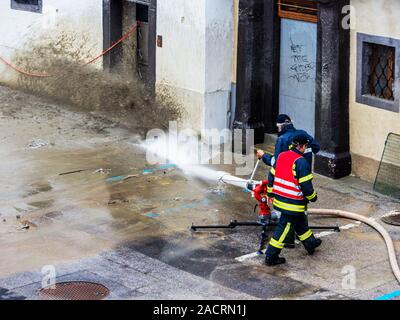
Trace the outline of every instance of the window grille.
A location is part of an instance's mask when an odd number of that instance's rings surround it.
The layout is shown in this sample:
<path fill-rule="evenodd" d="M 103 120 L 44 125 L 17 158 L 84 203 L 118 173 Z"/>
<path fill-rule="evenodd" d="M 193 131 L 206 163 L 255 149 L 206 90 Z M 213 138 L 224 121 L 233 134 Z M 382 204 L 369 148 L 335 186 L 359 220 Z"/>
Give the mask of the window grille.
<path fill-rule="evenodd" d="M 369 43 L 365 43 L 366 48 L 367 64 L 366 72 L 368 72 L 368 83 L 366 87 L 367 91 L 362 94 L 369 94 L 376 97 L 388 100 L 394 100 L 394 81 L 395 59 L 395 48 L 383 45 Z"/>

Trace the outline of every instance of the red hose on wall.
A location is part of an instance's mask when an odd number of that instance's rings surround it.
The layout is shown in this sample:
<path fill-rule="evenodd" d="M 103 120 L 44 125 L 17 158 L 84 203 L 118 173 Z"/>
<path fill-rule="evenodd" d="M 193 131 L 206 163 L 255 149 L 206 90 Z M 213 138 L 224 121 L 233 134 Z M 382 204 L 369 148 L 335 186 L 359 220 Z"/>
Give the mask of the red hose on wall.
<path fill-rule="evenodd" d="M 86 63 L 83 65 L 88 65 L 93 63 L 111 51 L 118 45 L 131 36 L 136 30 L 139 25 L 138 21 L 132 28 L 112 45 L 107 49 L 103 51 L 103 52 Z M 17 72 L 26 76 L 40 78 L 44 78 L 54 76 L 46 73 L 41 73 L 43 74 L 30 72 L 23 70 L 12 63 L 1 56 L 0 57 L 0 61 L 4 62 L 3 63 L 11 68 Z"/>

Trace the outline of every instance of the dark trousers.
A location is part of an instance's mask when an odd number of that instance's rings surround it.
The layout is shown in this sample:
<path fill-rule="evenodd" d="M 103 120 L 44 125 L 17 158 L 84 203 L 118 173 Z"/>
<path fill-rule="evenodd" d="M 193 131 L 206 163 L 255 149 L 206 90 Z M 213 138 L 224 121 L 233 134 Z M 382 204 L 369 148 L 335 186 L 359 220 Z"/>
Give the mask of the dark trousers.
<path fill-rule="evenodd" d="M 294 228 L 291 228 L 291 229 L 287 235 L 284 242 L 286 244 L 290 244 L 294 245 L 295 244 L 296 234 Z M 303 215 L 304 222 L 307 226 L 308 224 L 308 218 L 306 214 Z"/>
<path fill-rule="evenodd" d="M 294 232 L 298 235 L 299 240 L 303 243 L 304 246 L 307 251 L 314 249 L 316 246 L 316 239 L 311 231 L 308 226 L 308 220 L 306 214 L 291 215 L 282 213 L 281 217 L 270 241 L 266 253 L 266 259 L 274 261 L 273 260 L 277 259 L 280 253 L 283 248 L 285 243 L 294 242 Z"/>

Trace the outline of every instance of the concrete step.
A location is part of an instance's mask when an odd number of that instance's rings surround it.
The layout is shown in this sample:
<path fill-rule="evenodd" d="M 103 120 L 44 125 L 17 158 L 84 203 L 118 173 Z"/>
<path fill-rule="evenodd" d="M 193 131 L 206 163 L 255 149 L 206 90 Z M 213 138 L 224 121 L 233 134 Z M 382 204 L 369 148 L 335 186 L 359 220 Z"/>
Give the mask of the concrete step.
<path fill-rule="evenodd" d="M 261 149 L 270 154 L 274 154 L 275 146 L 277 139 L 277 135 L 275 134 L 265 134 L 264 137 L 264 143 L 255 145 L 256 149 Z"/>

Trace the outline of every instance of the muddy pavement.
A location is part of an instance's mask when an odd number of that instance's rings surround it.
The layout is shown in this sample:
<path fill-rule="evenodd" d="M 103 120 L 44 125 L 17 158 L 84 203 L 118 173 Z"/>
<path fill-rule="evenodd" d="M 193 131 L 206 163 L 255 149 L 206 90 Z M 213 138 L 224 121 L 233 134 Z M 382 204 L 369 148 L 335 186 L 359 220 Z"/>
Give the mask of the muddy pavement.
<path fill-rule="evenodd" d="M 324 235 L 323 244 L 314 257 L 307 256 L 300 244 L 296 249 L 283 252 L 289 263 L 276 268 L 267 268 L 262 263 L 262 256 L 245 257 L 258 249 L 260 229 L 252 228 L 223 231 L 219 230 L 195 233 L 189 231 L 190 224 L 212 224 L 229 223 L 231 219 L 252 220 L 257 218 L 253 212 L 254 200 L 241 189 L 225 185 L 217 186 L 186 175 L 176 166 L 151 166 L 146 161 L 144 151 L 136 145 L 140 138 L 114 120 L 105 119 L 97 115 L 0 86 L 0 204 L 0 256 L 0 299 L 37 299 L 43 276 L 41 268 L 48 265 L 56 266 L 58 281 L 82 280 L 98 281 L 112 290 L 111 298 L 136 299 L 180 298 L 219 299 L 371 299 L 395 290 L 399 287 L 390 270 L 385 247 L 379 236 L 370 228 L 358 225 L 336 234 Z M 353 177 L 335 182 L 317 175 L 316 182 L 320 198 L 318 207 L 348 210 L 376 218 L 398 208 L 400 203 L 372 192 L 370 186 Z M 311 224 L 347 226 L 351 221 L 333 218 L 310 217 Z M 352 266 L 358 278 L 355 287 L 343 285 L 345 266 Z M 390 230 L 399 251 L 400 233 L 394 226 Z M 224 171 L 234 172 L 234 166 L 223 166 Z M 260 179 L 267 168 L 263 166 L 257 175 Z"/>
<path fill-rule="evenodd" d="M 56 265 L 74 262 L 89 258 L 124 245 L 155 238 L 160 239 L 171 237 L 184 242 L 192 238 L 189 228 L 192 222 L 203 223 L 214 223 L 227 222 L 241 211 L 236 206 L 243 206 L 247 210 L 253 206 L 246 201 L 247 194 L 227 208 L 225 202 L 225 192 L 201 181 L 186 176 L 175 166 L 150 166 L 146 161 L 144 151 L 135 145 L 140 138 L 125 128 L 121 129 L 118 124 L 87 112 L 78 112 L 75 107 L 56 104 L 27 94 L 2 87 L 0 91 L 0 118 L 1 153 L 0 233 L 2 262 L 0 266 L 0 277 L 5 278 L 23 272 L 39 269 L 46 265 Z M 200 244 L 210 246 L 218 240 L 219 236 L 205 237 L 188 244 L 187 250 L 194 250 Z M 235 197 L 226 192 L 229 199 Z"/>
<path fill-rule="evenodd" d="M 14 242 L 14 246 L 3 246 L 9 253 L 8 263 L 0 266 L 0 274 L 17 271 L 30 263 L 40 263 L 53 254 L 64 259 L 82 254 L 91 254 L 106 248 L 110 248 L 123 241 L 154 234 L 168 233 L 171 225 L 182 231 L 186 230 L 193 218 L 206 209 L 215 215 L 216 209 L 211 205 L 212 199 L 220 200 L 199 181 L 191 181 L 174 167 L 150 167 L 146 162 L 144 151 L 134 144 L 140 139 L 129 131 L 116 128 L 110 123 L 108 128 L 103 120 L 83 113 L 77 113 L 43 102 L 35 97 L 2 88 L 1 129 L 1 183 L 3 191 L 0 196 L 2 205 L 0 211 L 2 244 Z M 190 216 L 179 218 L 179 209 L 186 206 Z M 21 257 L 14 254 L 19 251 L 28 258 L 24 265 L 19 264 Z M 120 176 L 127 176 L 127 180 L 118 180 Z M 45 238 L 52 239 L 44 244 Z M 71 240 L 71 247 L 65 246 Z"/>

